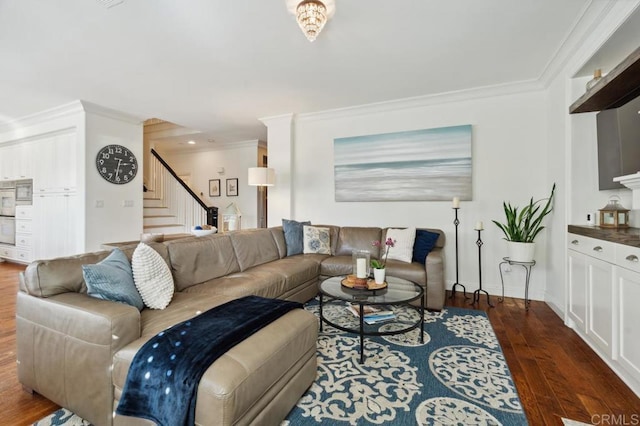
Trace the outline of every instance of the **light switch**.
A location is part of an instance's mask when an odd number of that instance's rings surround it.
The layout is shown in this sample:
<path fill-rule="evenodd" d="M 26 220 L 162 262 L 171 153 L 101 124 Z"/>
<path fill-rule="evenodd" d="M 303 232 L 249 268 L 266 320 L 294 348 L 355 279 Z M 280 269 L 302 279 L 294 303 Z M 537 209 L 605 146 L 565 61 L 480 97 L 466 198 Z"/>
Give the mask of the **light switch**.
<path fill-rule="evenodd" d="M 132 200 L 124 200 L 123 203 L 123 207 L 133 207 L 134 203 L 134 201 Z"/>

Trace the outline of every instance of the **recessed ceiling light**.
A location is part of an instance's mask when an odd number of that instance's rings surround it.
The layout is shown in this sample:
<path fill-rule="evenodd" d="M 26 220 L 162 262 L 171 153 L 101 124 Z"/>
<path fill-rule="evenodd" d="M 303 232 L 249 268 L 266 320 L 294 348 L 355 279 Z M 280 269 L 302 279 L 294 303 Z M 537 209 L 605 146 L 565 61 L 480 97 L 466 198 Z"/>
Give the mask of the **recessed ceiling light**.
<path fill-rule="evenodd" d="M 197 143 L 193 140 L 189 140 L 187 143 L 191 145 L 193 145 Z"/>

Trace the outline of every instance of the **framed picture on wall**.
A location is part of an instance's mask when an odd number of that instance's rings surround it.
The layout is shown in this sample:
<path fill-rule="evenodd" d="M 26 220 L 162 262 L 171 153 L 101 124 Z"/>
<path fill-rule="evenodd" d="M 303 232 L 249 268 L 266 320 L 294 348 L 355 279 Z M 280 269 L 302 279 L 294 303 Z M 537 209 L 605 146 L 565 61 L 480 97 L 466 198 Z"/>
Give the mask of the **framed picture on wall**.
<path fill-rule="evenodd" d="M 221 196 L 220 185 L 220 179 L 211 179 L 213 180 L 209 180 L 209 196 L 212 197 L 217 197 Z"/>
<path fill-rule="evenodd" d="M 226 179 L 226 196 L 238 196 L 238 178 L 229 178 L 231 179 Z"/>

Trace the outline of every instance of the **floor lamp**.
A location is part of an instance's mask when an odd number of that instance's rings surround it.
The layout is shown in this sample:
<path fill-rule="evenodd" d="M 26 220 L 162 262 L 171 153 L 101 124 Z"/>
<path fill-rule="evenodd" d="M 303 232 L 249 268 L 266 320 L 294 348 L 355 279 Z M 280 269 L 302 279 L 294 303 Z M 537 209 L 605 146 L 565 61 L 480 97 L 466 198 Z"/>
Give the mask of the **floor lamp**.
<path fill-rule="evenodd" d="M 248 185 L 253 186 L 258 186 L 259 193 L 258 194 L 258 203 L 259 209 L 258 213 L 259 219 L 258 227 L 263 228 L 267 226 L 267 187 L 275 185 L 275 171 L 273 168 L 261 167 L 253 167 L 248 169 Z"/>

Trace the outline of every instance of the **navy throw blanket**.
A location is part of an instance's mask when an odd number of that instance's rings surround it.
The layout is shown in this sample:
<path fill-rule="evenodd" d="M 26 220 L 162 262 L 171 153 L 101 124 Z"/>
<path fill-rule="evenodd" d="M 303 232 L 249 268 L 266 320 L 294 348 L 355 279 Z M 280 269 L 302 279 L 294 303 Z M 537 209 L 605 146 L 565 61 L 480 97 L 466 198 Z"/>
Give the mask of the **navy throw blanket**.
<path fill-rule="evenodd" d="M 135 356 L 129 369 L 123 392 L 116 411 L 118 414 L 144 418 L 165 426 L 194 425 L 195 419 L 196 392 L 201 377 L 213 362 L 235 345 L 289 311 L 302 307 L 301 303 L 252 296 L 248 296 L 221 305 L 161 332 L 145 343 Z"/>

